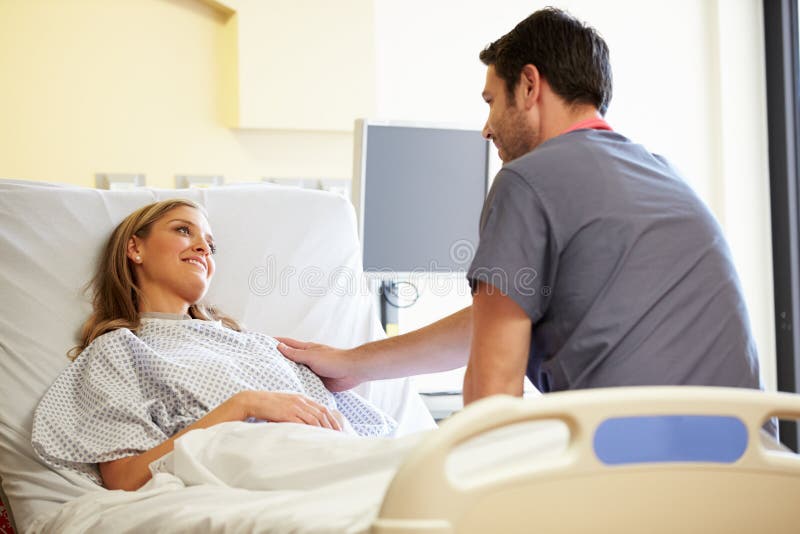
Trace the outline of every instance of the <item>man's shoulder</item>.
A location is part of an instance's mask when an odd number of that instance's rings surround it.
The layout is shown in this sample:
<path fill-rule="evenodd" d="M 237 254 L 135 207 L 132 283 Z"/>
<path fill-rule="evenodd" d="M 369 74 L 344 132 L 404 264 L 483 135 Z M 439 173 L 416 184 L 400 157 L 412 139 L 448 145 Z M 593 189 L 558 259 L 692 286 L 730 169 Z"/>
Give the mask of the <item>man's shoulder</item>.
<path fill-rule="evenodd" d="M 622 135 L 612 131 L 588 130 L 580 130 L 558 136 L 546 141 L 530 152 L 505 165 L 511 170 L 523 175 L 538 170 L 562 169 L 583 164 L 589 159 L 596 163 L 604 154 L 613 155 L 621 151 L 632 152 L 639 152 L 652 158 L 640 145 L 636 145 Z"/>
<path fill-rule="evenodd" d="M 606 189 L 626 180 L 626 176 L 635 175 L 640 178 L 650 178 L 654 180 L 638 181 L 634 187 L 673 188 L 675 184 L 685 184 L 683 177 L 667 160 L 648 151 L 643 145 L 636 143 L 616 132 L 600 130 L 578 130 L 548 140 L 530 152 L 504 166 L 508 172 L 519 176 L 542 192 L 554 189 L 553 193 L 560 194 L 577 189 L 593 195 L 592 188 Z M 682 185 L 677 188 L 683 194 L 685 189 Z"/>

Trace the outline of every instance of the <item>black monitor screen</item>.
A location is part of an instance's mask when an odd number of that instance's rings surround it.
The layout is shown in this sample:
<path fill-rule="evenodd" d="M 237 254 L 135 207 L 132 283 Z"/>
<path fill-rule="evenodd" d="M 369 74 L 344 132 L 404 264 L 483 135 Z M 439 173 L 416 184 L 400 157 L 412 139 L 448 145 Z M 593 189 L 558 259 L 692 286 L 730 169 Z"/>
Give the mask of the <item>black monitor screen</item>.
<path fill-rule="evenodd" d="M 377 272 L 454 271 L 466 271 L 478 244 L 479 219 L 487 188 L 489 145 L 478 130 L 372 124 L 360 120 L 356 130 L 356 155 L 354 183 L 354 202 L 359 212 L 365 271 Z"/>

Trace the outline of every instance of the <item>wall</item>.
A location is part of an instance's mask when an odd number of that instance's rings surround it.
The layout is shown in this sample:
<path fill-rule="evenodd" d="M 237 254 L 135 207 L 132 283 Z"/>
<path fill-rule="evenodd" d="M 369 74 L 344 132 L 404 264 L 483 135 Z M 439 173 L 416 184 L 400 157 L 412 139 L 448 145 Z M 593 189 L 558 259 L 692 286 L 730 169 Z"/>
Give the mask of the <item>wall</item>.
<path fill-rule="evenodd" d="M 0 0 L 0 173 L 2 177 L 71 183 L 93 186 L 95 172 L 139 172 L 147 174 L 148 186 L 173 187 L 175 174 L 225 174 L 227 181 L 252 181 L 262 176 L 350 178 L 352 163 L 352 135 L 348 132 L 306 132 L 279 130 L 233 130 L 223 126 L 225 66 L 224 28 L 228 15 L 196 0 Z"/>
<path fill-rule="evenodd" d="M 152 186 L 172 187 L 174 174 L 224 174 L 229 182 L 255 180 L 262 176 L 350 178 L 353 143 L 349 132 L 230 129 L 224 126 L 230 69 L 230 13 L 213 5 L 254 5 L 253 1 L 141 0 L 0 0 L 0 177 L 66 182 L 92 186 L 95 172 L 143 172 Z M 596 26 L 610 44 L 616 89 L 607 118 L 614 128 L 672 161 L 712 209 L 726 232 L 743 284 L 768 386 L 775 385 L 772 286 L 767 179 L 762 17 L 760 0 L 566 0 L 556 3 Z M 485 70 L 476 57 L 479 51 L 546 1 L 510 0 L 490 4 L 476 0 L 372 0 L 374 29 L 364 28 L 365 18 L 351 15 L 365 0 L 348 0 L 327 15 L 339 32 L 367 35 L 359 61 L 374 53 L 374 118 L 482 125 L 487 111 L 480 96 Z M 337 106 L 326 86 L 348 87 L 348 79 L 327 66 L 318 84 L 307 82 L 296 87 L 297 101 L 324 101 Z M 308 48 L 296 43 L 286 56 L 308 72 Z M 407 325 L 423 324 L 448 307 L 430 304 L 431 314 L 408 318 Z M 287 15 L 300 20 L 309 3 L 305 1 Z M 282 46 L 266 39 L 246 46 Z M 275 84 L 288 81 L 277 68 Z M 465 300 L 456 297 L 449 306 L 461 306 Z"/>
<path fill-rule="evenodd" d="M 373 21 L 372 0 L 348 0 L 340 3 L 327 0 L 294 0 L 290 2 L 257 0 L 225 0 L 228 4 L 236 8 L 238 49 L 238 126 L 246 128 L 262 128 L 312 131 L 317 130 L 352 132 L 355 117 L 371 116 L 375 92 L 374 82 Z"/>

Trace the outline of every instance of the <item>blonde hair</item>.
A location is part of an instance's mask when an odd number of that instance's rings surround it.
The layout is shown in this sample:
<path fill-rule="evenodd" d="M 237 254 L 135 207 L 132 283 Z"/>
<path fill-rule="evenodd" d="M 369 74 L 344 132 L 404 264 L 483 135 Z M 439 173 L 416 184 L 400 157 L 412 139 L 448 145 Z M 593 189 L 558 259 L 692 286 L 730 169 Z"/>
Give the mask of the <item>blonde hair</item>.
<path fill-rule="evenodd" d="M 93 312 L 82 327 L 79 345 L 68 351 L 68 356 L 72 361 L 96 338 L 108 332 L 125 327 L 135 332 L 140 327 L 140 315 L 137 306 L 143 295 L 137 284 L 131 262 L 127 255 L 128 244 L 133 235 L 144 239 L 149 233 L 153 224 L 174 208 L 185 206 L 196 209 L 206 216 L 205 210 L 193 201 L 185 199 L 169 199 L 145 206 L 133 212 L 120 223 L 112 233 L 99 260 L 96 272 L 89 285 L 92 291 Z M 188 313 L 193 319 L 212 320 L 219 320 L 227 327 L 237 331 L 241 331 L 239 324 L 233 319 L 223 314 L 209 304 L 195 303 L 189 307 Z"/>

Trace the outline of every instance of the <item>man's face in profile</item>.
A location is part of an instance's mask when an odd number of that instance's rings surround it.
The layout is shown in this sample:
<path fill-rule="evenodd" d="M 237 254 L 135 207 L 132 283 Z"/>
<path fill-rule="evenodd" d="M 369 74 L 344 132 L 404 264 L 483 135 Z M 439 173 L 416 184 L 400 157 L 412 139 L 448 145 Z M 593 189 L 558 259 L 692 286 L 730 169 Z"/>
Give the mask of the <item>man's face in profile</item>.
<path fill-rule="evenodd" d="M 498 150 L 498 155 L 503 162 L 507 163 L 531 151 L 536 145 L 537 134 L 530 123 L 524 108 L 518 85 L 512 99 L 508 93 L 506 82 L 496 72 L 494 66 L 490 65 L 487 69 L 486 82 L 482 95 L 489 107 L 489 115 L 482 133 L 485 138 L 492 140 Z"/>

